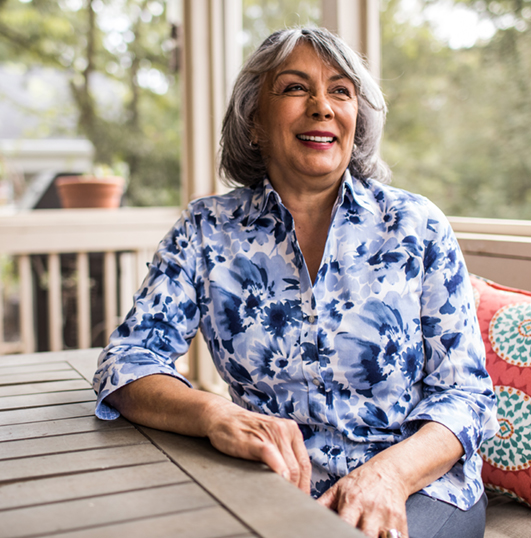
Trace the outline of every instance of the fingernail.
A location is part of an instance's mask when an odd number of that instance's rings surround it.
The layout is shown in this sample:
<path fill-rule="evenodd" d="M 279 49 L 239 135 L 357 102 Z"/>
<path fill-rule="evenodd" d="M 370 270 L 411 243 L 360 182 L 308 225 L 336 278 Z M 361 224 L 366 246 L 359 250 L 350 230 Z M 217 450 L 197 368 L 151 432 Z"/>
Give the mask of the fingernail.
<path fill-rule="evenodd" d="M 289 480 L 289 475 L 288 471 L 284 471 L 282 474 L 282 476 L 285 480 Z"/>

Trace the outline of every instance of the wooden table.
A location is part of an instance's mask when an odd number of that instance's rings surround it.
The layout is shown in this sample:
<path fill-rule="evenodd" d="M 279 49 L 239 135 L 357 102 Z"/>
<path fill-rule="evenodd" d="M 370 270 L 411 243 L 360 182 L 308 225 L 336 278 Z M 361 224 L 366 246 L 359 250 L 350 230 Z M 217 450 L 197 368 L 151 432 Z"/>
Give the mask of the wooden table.
<path fill-rule="evenodd" d="M 136 426 L 122 418 L 110 422 L 97 420 L 93 415 L 95 397 L 90 384 L 99 350 L 91 350 L 0 356 L 0 538 L 48 536 L 71 538 L 107 537 L 150 538 L 172 536 L 196 538 L 239 537 L 288 538 L 358 537 L 364 536 L 261 464 L 230 458 L 213 449 L 207 440 L 187 437 Z"/>

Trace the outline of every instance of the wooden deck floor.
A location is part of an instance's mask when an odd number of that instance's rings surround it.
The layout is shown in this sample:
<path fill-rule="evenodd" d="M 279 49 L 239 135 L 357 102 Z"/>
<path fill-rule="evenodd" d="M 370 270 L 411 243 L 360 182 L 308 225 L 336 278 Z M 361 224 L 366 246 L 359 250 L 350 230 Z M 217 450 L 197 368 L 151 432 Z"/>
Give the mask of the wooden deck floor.
<path fill-rule="evenodd" d="M 93 416 L 95 397 L 90 385 L 98 353 L 97 349 L 0 357 L 0 537 L 5 538 L 59 536 L 66 538 L 164 537 L 175 536 L 185 538 L 258 537 L 271 538 L 316 537 L 363 537 L 361 533 L 349 527 L 333 513 L 323 508 L 262 465 L 224 456 L 212 448 L 207 440 L 191 438 L 136 426 L 121 418 L 111 422 L 100 421 Z"/>

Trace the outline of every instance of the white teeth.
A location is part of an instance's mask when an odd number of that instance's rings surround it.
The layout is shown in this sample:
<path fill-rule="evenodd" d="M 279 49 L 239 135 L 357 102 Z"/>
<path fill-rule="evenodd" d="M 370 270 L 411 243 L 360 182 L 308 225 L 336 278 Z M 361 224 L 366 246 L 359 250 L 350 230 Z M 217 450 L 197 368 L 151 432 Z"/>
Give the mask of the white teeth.
<path fill-rule="evenodd" d="M 334 137 L 325 137 L 313 136 L 301 135 L 297 135 L 297 139 L 298 138 L 305 141 L 311 141 L 323 143 L 331 143 L 334 141 Z"/>

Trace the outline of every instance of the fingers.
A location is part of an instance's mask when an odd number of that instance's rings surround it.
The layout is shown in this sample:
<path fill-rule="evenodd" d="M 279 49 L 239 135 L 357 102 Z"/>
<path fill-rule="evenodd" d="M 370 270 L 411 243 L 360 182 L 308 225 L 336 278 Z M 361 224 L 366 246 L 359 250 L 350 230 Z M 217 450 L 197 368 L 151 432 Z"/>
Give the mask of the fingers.
<path fill-rule="evenodd" d="M 385 535 L 386 531 L 392 529 L 398 530 L 401 534 L 402 538 L 408 537 L 405 509 L 401 510 L 390 504 L 392 501 L 388 499 L 380 499 L 379 502 L 371 503 L 362 503 L 360 499 L 348 502 L 344 497 L 343 500 L 337 511 L 339 516 L 346 522 L 353 526 L 358 528 L 370 538 L 378 538 Z"/>
<path fill-rule="evenodd" d="M 304 443 L 303 437 L 298 427 L 297 428 L 297 433 L 292 444 L 292 449 L 299 466 L 300 472 L 298 487 L 307 494 L 310 494 L 311 486 L 311 481 L 312 467 L 305 444 Z"/>
<path fill-rule="evenodd" d="M 401 533 L 402 538 L 407 538 L 408 534 L 405 504 L 399 495 L 393 495 L 392 491 L 385 485 L 380 484 L 377 478 L 373 475 L 372 480 L 366 481 L 354 472 L 340 480 L 319 498 L 318 502 L 324 506 L 336 511 L 341 518 L 352 526 L 360 529 L 370 538 L 378 538 L 385 535 L 387 530 L 395 529 Z"/>
<path fill-rule="evenodd" d="M 252 460 L 261 461 L 266 464 L 273 470 L 304 491 L 310 493 L 311 463 L 299 427 L 293 420 L 282 419 L 250 412 L 232 404 L 216 411 L 209 420 L 208 436 L 213 446 L 225 453 L 234 456 Z"/>
<path fill-rule="evenodd" d="M 373 538 L 373 534 L 371 534 L 372 526 L 368 526 L 364 524 L 365 520 L 362 516 L 363 514 L 361 506 L 357 504 L 353 504 L 343 503 L 341 507 L 337 509 L 339 517 L 352 526 L 360 529 L 371 538 Z M 379 537 L 377 533 L 374 537 L 375 538 Z"/>
<path fill-rule="evenodd" d="M 258 459 L 267 464 L 270 468 L 307 493 L 310 494 L 311 464 L 300 430 L 294 421 L 282 419 L 272 419 L 268 416 L 269 420 L 265 425 L 265 435 L 262 440 L 262 444 L 258 445 Z"/>
<path fill-rule="evenodd" d="M 381 536 L 386 536 L 386 531 L 393 529 L 399 531 L 402 538 L 408 538 L 408 532 L 407 521 L 405 511 L 402 513 L 391 506 L 387 505 L 385 511 L 376 509 L 371 512 L 361 515 L 358 511 L 358 522 L 357 527 L 370 538 L 378 538 Z"/>
<path fill-rule="evenodd" d="M 337 484 L 330 488 L 316 500 L 316 501 L 325 507 L 335 511 L 337 511 L 337 502 L 338 498 L 337 493 Z"/>
<path fill-rule="evenodd" d="M 338 481 L 335 485 L 335 500 L 336 510 L 339 516 L 346 522 L 355 527 L 362 528 L 363 514 L 371 512 L 370 500 L 364 498 L 363 493 L 357 481 L 348 476 L 343 479 Z"/>

